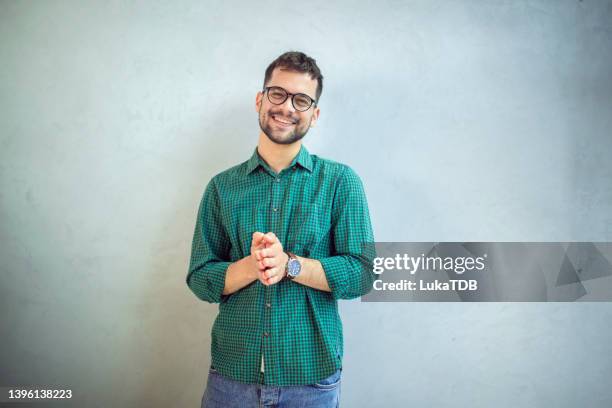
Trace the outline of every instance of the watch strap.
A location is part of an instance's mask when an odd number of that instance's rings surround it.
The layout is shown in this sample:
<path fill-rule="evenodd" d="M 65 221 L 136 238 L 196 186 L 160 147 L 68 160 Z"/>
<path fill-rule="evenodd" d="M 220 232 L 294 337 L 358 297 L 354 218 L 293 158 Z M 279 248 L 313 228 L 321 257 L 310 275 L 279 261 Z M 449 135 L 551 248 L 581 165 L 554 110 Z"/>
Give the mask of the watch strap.
<path fill-rule="evenodd" d="M 291 261 L 292 260 L 296 260 L 297 262 L 297 258 L 296 255 L 291 252 L 287 251 L 286 252 L 287 256 L 288 254 L 288 259 L 286 264 L 285 267 L 285 278 L 290 279 L 288 280 L 293 280 L 295 277 L 289 274 L 289 264 Z"/>

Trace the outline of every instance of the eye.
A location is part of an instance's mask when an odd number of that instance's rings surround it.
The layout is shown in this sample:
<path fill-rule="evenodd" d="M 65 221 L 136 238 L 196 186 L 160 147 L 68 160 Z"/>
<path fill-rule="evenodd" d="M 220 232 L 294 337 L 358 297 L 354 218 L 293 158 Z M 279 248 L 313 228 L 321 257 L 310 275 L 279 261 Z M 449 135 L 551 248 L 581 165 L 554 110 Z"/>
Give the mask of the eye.
<path fill-rule="evenodd" d="M 276 100 L 281 100 L 285 98 L 286 98 L 286 94 L 283 90 L 276 88 L 271 88 L 273 89 L 269 89 L 268 93 L 270 97 Z"/>
<path fill-rule="evenodd" d="M 305 109 L 309 107 L 311 104 L 311 99 L 307 95 L 299 94 L 295 96 L 294 100 L 297 107 L 301 109 Z"/>

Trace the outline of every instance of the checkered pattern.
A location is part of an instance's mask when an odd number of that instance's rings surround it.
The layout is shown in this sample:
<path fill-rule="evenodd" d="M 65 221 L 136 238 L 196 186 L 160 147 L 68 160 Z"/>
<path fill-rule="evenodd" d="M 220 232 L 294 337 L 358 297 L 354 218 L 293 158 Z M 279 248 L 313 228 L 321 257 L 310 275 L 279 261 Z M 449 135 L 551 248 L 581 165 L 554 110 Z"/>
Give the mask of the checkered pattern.
<path fill-rule="evenodd" d="M 375 277 L 372 272 L 373 251 L 363 244 L 373 242 L 373 234 L 366 199 L 361 181 L 354 171 L 348 166 L 312 155 L 303 147 L 288 168 L 276 174 L 255 151 L 250 159 L 215 176 L 207 186 L 199 209 L 193 241 L 187 284 L 197 297 L 205 301 L 219 304 L 219 313 L 213 325 L 211 350 L 213 367 L 222 374 L 241 382 L 281 386 L 311 384 L 329 376 L 341 367 L 343 352 L 343 335 L 337 300 L 356 298 L 368 292 Z M 276 233 L 285 250 L 304 257 L 318 259 L 323 266 L 331 292 L 320 291 L 287 279 L 268 287 L 256 281 L 230 295 L 222 295 L 228 265 L 250 254 L 251 238 L 254 231 Z M 261 354 L 265 357 L 265 375 L 260 372 Z"/>

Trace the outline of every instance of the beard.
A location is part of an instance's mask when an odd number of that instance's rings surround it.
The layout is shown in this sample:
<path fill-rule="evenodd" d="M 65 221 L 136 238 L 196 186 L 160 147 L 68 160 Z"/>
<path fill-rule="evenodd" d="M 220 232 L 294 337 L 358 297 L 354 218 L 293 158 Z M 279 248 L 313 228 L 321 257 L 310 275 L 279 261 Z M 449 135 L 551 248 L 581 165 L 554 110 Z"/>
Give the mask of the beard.
<path fill-rule="evenodd" d="M 284 130 L 280 129 L 274 129 L 274 127 L 272 115 L 278 115 L 286 118 L 282 113 L 269 111 L 266 113 L 262 114 L 260 109 L 259 123 L 260 128 L 272 142 L 277 144 L 288 145 L 296 142 L 302 139 L 307 133 L 310 127 L 309 122 L 307 125 L 305 120 L 290 118 L 296 121 L 292 129 L 288 129 Z"/>

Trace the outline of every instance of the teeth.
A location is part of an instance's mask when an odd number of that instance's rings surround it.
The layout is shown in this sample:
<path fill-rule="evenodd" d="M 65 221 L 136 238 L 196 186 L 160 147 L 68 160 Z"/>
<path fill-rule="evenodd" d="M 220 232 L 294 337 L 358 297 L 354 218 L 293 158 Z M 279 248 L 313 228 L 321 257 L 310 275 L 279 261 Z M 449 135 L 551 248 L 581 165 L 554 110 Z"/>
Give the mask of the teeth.
<path fill-rule="evenodd" d="M 275 115 L 273 115 L 273 118 L 278 121 L 285 124 L 294 124 L 294 122 L 289 121 L 282 119 Z"/>

